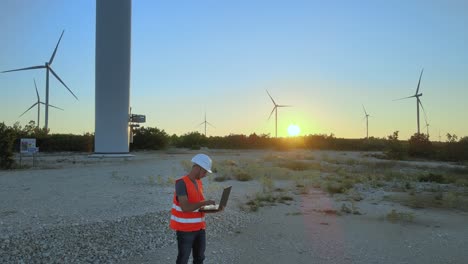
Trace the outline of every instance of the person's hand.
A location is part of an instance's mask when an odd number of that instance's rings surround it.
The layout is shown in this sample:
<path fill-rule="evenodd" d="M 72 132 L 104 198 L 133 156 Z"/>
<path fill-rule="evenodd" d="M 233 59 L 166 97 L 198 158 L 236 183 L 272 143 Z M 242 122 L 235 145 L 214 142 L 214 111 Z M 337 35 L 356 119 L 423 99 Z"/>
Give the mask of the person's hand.
<path fill-rule="evenodd" d="M 206 205 L 215 205 L 215 201 L 211 200 L 205 200 L 203 205 L 205 206 Z"/>

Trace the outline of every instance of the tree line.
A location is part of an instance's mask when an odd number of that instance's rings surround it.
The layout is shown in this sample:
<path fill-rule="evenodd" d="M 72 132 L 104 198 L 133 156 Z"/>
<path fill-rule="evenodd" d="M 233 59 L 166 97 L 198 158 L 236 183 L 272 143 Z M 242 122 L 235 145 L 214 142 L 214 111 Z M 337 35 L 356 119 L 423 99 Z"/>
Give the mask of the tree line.
<path fill-rule="evenodd" d="M 415 133 L 409 140 L 400 140 L 397 131 L 386 137 L 380 138 L 371 137 L 367 139 L 352 139 L 338 138 L 331 134 L 310 135 L 286 138 L 275 138 L 267 134 L 255 134 L 245 135 L 233 134 L 225 136 L 212 136 L 208 137 L 198 132 L 190 132 L 179 136 L 175 134 L 169 135 L 163 130 L 156 127 L 139 127 L 134 130 L 133 141 L 130 145 L 130 151 L 147 150 L 158 150 L 170 147 L 198 149 L 202 147 L 224 149 L 268 149 L 281 150 L 300 149 L 323 150 L 352 151 L 378 151 L 383 153 L 381 158 L 396 159 L 421 158 L 446 161 L 468 161 L 468 137 L 459 138 L 455 135 L 447 134 L 447 142 L 432 142 L 427 135 Z M 86 152 L 90 153 L 94 151 L 94 134 L 86 132 L 82 135 L 66 134 L 51 134 L 44 129 L 36 128 L 34 120 L 23 127 L 16 123 L 12 126 L 8 126 L 0 122 L 0 168 L 10 168 L 14 166 L 14 152 L 19 152 L 20 138 L 36 138 L 36 144 L 42 152 L 58 152 L 62 151 L 73 152 Z"/>

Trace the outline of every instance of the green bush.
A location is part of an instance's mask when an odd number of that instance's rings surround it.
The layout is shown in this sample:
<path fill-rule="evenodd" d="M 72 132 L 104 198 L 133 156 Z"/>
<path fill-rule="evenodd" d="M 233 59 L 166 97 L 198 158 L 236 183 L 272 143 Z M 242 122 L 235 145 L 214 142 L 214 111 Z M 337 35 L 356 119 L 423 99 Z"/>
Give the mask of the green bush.
<path fill-rule="evenodd" d="M 431 173 L 427 173 L 429 174 L 419 176 L 418 179 L 419 182 L 429 182 L 442 183 L 447 183 L 447 181 L 443 175 L 439 174 Z"/>
<path fill-rule="evenodd" d="M 12 168 L 15 162 L 14 163 L 13 152 L 13 147 L 15 136 L 13 129 L 7 126 L 2 122 L 1 124 L 0 122 L 0 168 L 3 169 L 8 169 Z"/>
<path fill-rule="evenodd" d="M 429 136 L 425 134 L 420 133 L 416 133 L 409 139 L 408 144 L 409 142 L 408 149 L 408 154 L 411 156 L 428 158 L 432 156 L 433 150 L 432 144 L 429 140 Z"/>
<path fill-rule="evenodd" d="M 131 146 L 131 150 L 156 150 L 163 149 L 167 147 L 171 138 L 169 136 L 166 132 L 155 127 L 154 128 L 148 127 L 149 128 L 142 127 L 134 130 L 133 144 L 132 142 Z"/>
<path fill-rule="evenodd" d="M 47 136 L 43 138 L 37 138 L 37 145 L 40 149 L 41 152 L 68 151 L 85 152 L 92 152 L 93 150 L 94 136 L 89 134 L 83 135 L 84 136 L 79 135 L 65 134 L 52 134 Z"/>
<path fill-rule="evenodd" d="M 190 132 L 179 137 L 176 141 L 176 147 L 186 148 L 190 148 L 191 149 L 196 150 L 200 149 L 201 146 L 205 146 L 206 144 L 206 137 L 203 135 L 197 132 Z"/>
<path fill-rule="evenodd" d="M 396 131 L 392 133 L 394 134 L 388 136 L 388 138 L 386 150 L 386 154 L 387 158 L 396 160 L 400 160 L 404 159 L 406 155 L 406 151 L 404 147 L 398 138 L 399 131 Z"/>

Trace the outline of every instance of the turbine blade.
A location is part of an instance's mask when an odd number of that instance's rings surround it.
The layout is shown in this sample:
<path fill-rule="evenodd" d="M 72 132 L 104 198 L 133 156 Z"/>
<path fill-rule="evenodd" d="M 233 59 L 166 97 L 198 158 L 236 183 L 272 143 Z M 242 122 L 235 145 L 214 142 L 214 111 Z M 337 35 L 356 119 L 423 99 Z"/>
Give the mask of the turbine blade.
<path fill-rule="evenodd" d="M 402 98 L 392 100 L 392 101 L 396 101 L 405 99 L 415 97 L 417 96 L 415 95 L 411 96 L 410 96 Z"/>
<path fill-rule="evenodd" d="M 201 122 L 201 123 L 197 125 L 197 127 L 205 123 L 206 122 Z"/>
<path fill-rule="evenodd" d="M 365 114 L 367 117 L 367 113 L 365 108 L 363 104 L 362 106 Z"/>
<path fill-rule="evenodd" d="M 268 119 L 269 121 L 273 113 L 277 107 L 276 105 L 271 112 Z"/>
<path fill-rule="evenodd" d="M 64 111 L 64 109 L 57 107 L 53 105 L 49 104 L 49 106 L 60 110 Z M 44 102 L 40 102 L 41 104 L 46 105 Z"/>
<path fill-rule="evenodd" d="M 23 68 L 17 69 L 12 70 L 2 71 L 2 73 L 11 72 L 25 70 L 37 69 L 46 68 L 46 66 L 41 65 L 39 66 L 35 66 Z"/>
<path fill-rule="evenodd" d="M 208 122 L 206 122 L 206 123 L 215 128 L 215 126 Z"/>
<path fill-rule="evenodd" d="M 417 95 L 420 87 L 421 78 L 424 70 L 424 68 L 423 68 L 420 74 L 420 77 L 418 82 L 417 89 L 415 95 Z"/>
<path fill-rule="evenodd" d="M 268 90 L 266 90 L 270 98 L 274 104 L 276 107 L 277 105 L 275 101 L 274 101 L 272 97 L 269 93 Z"/>
<path fill-rule="evenodd" d="M 59 77 L 53 70 L 50 66 L 49 69 L 54 76 L 63 84 L 74 97 L 78 100 L 78 98 L 76 96 L 68 87 Z"/>
<path fill-rule="evenodd" d="M 427 117 L 426 112 L 423 106 L 421 101 L 420 101 L 418 97 L 418 102 L 422 109 L 424 114 L 425 121 L 427 124 Z"/>
<path fill-rule="evenodd" d="M 37 102 L 35 103 L 24 112 L 18 117 L 21 117 L 22 116 L 36 105 L 39 104 Z"/>
<path fill-rule="evenodd" d="M 52 55 L 49 61 L 49 65 L 52 64 L 54 58 L 60 42 L 62 37 L 64 33 L 64 30 L 63 30 L 61 35 L 56 46 Z"/>
<path fill-rule="evenodd" d="M 40 99 L 37 87 L 35 80 L 34 78 L 34 83 L 37 97 L 38 101 L 39 103 L 40 101 Z"/>
<path fill-rule="evenodd" d="M 292 105 L 277 105 L 277 107 L 292 107 Z"/>

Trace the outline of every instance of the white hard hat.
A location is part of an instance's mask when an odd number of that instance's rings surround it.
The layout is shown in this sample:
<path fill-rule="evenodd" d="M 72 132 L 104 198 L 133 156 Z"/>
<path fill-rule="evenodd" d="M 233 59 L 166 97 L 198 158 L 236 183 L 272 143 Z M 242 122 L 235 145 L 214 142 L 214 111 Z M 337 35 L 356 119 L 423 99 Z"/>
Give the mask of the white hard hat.
<path fill-rule="evenodd" d="M 212 173 L 211 169 L 212 163 L 212 161 L 209 156 L 208 156 L 204 154 L 198 154 L 194 156 L 191 161 L 193 163 L 198 165 L 207 171 L 207 172 Z"/>

